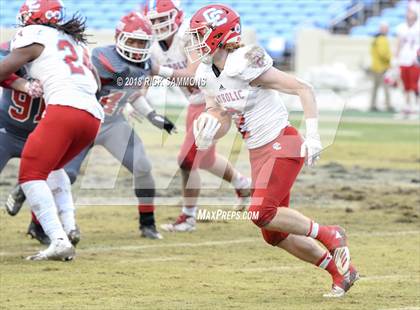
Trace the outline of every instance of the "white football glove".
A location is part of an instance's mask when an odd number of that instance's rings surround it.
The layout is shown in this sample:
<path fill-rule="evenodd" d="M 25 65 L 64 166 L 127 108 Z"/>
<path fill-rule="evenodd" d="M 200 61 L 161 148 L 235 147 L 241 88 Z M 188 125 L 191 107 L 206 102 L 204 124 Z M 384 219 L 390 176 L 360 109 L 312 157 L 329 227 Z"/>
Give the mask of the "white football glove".
<path fill-rule="evenodd" d="M 25 92 L 32 97 L 37 98 L 42 97 L 43 95 L 43 88 L 41 82 L 38 80 L 31 80 L 25 83 Z"/>
<path fill-rule="evenodd" d="M 208 113 L 204 112 L 194 121 L 193 126 L 193 132 L 195 139 L 195 143 L 198 150 L 207 150 L 213 143 L 214 137 L 221 125 L 217 118 Z"/>
<path fill-rule="evenodd" d="M 319 155 L 322 150 L 322 146 L 318 132 L 318 119 L 306 119 L 306 137 L 301 147 L 301 157 L 304 157 L 307 165 L 310 166 L 314 166 L 316 161 L 320 159 L 320 155 Z"/>

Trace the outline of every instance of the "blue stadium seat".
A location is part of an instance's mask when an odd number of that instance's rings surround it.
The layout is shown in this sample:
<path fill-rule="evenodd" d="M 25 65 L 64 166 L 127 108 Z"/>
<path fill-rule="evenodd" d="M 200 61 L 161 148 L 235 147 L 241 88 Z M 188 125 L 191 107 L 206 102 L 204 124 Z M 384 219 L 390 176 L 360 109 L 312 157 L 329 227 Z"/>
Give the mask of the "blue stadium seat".
<path fill-rule="evenodd" d="M 403 22 L 404 22 L 407 4 L 407 1 L 401 1 L 394 7 L 387 8 L 382 11 L 380 16 L 375 16 L 368 19 L 365 25 L 355 27 L 350 31 L 351 35 L 374 35 L 378 30 L 380 22 L 384 21 L 388 23 L 390 27 L 389 33 L 392 37 L 396 35 L 396 26 Z"/>
<path fill-rule="evenodd" d="M 331 19 L 351 4 L 352 0 L 280 0 L 265 0 L 259 2 L 240 0 L 224 0 L 219 1 L 209 0 L 182 0 L 182 7 L 187 17 L 189 17 L 204 5 L 217 2 L 221 2 L 229 5 L 238 11 L 242 16 L 243 25 L 255 28 L 260 42 L 266 46 L 277 37 L 285 38 L 288 48 L 294 47 L 295 35 L 300 25 L 315 25 L 319 27 L 328 27 Z M 63 0 L 67 8 L 66 13 L 67 17 L 77 11 L 87 18 L 88 27 L 94 29 L 113 29 L 121 16 L 132 10 L 138 9 L 142 0 L 90 0 L 86 1 L 76 0 Z M 0 0 L 8 5 L 3 5 L 0 11 L 0 25 L 5 26 L 15 25 L 15 16 L 21 4 L 20 1 L 14 1 Z M 406 9 L 401 5 L 399 12 L 390 15 L 392 22 L 396 22 L 398 16 Z M 375 0 L 363 0 L 370 3 Z"/>

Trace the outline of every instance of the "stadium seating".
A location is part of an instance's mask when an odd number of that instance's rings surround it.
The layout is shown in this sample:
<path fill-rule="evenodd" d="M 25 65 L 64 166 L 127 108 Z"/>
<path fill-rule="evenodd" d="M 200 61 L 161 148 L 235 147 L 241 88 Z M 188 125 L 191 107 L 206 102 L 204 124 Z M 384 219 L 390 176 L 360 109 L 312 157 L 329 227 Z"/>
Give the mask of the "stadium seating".
<path fill-rule="evenodd" d="M 343 13 L 354 4 L 354 0 L 342 0 L 338 1 L 330 0 L 301 0 L 297 1 L 289 0 L 267 0 L 257 1 L 226 0 L 217 2 L 227 4 L 233 7 L 241 14 L 243 26 L 255 28 L 259 42 L 268 49 L 270 53 L 277 56 L 281 55 L 285 49 L 293 49 L 296 33 L 301 26 L 329 28 L 331 20 Z M 115 0 L 111 1 L 93 0 L 84 1 L 72 0 L 63 0 L 66 7 L 66 17 L 77 11 L 87 17 L 87 26 L 92 29 L 113 29 L 121 16 L 131 10 L 138 9 L 141 1 L 126 0 Z M 14 1 L 0 0 L 1 5 L 0 16 L 0 26 L 7 27 L 12 27 L 16 25 L 15 16 L 22 1 Z M 376 30 L 379 19 L 374 18 L 363 26 L 352 29 L 352 35 L 372 35 Z M 209 1 L 185 0 L 182 4 L 186 16 L 190 16 L 203 5 L 216 2 Z M 404 6 L 398 6 L 397 8 L 384 10 L 383 15 L 395 24 L 403 16 Z M 366 5 L 371 5 L 375 0 L 364 0 Z"/>
<path fill-rule="evenodd" d="M 352 28 L 350 32 L 351 36 L 373 36 L 378 32 L 379 26 L 381 22 L 387 22 L 390 27 L 389 33 L 392 37 L 396 35 L 396 26 L 401 23 L 404 22 L 408 1 L 400 1 L 393 7 L 384 9 L 379 16 L 373 16 L 368 19 L 364 25 L 357 26 Z"/>

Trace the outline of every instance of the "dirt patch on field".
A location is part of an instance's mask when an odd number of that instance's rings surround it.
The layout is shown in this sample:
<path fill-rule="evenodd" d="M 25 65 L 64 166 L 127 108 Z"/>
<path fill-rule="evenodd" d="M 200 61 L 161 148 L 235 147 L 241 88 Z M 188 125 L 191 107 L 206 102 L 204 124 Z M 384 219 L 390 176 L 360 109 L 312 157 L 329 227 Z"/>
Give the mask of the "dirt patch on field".
<path fill-rule="evenodd" d="M 363 168 L 358 166 L 346 167 L 336 162 L 332 162 L 313 168 L 304 168 L 301 173 L 293 189 L 291 205 L 296 206 L 312 206 L 330 208 L 342 208 L 347 213 L 351 213 L 360 208 L 375 212 L 393 213 L 398 217 L 394 220 L 401 223 L 412 223 L 419 220 L 420 191 L 417 171 L 408 171 L 385 169 L 375 169 Z M 81 197 L 101 197 L 105 201 L 112 201 L 116 204 L 135 204 L 132 176 L 124 169 L 120 169 L 114 189 L 81 189 L 83 178 L 79 178 L 74 187 L 74 193 L 76 200 Z M 181 178 L 179 172 L 168 172 L 167 166 L 161 165 L 154 165 L 154 174 L 157 184 L 166 184 L 168 185 L 157 189 L 157 195 L 161 200 L 170 199 L 173 206 L 179 206 L 181 199 Z M 235 203 L 235 195 L 233 189 L 227 184 L 218 184 L 216 178 L 205 173 L 202 177 L 202 182 L 205 187 L 202 191 L 203 205 L 210 201 L 224 206 Z M 0 183 L 0 204 L 4 205 L 7 194 L 15 183 L 18 167 L 18 161 L 12 161 L 2 173 Z M 96 168 L 97 177 L 91 179 L 92 183 L 102 182 L 105 177 L 100 174 L 106 170 L 106 166 Z"/>

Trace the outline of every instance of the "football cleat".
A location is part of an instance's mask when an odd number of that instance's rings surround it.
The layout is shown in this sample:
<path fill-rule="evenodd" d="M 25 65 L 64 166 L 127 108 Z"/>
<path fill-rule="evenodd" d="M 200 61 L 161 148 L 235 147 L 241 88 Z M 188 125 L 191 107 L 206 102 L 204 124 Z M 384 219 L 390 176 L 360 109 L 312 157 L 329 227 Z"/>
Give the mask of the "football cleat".
<path fill-rule="evenodd" d="M 26 257 L 26 261 L 27 260 L 35 261 L 48 260 L 69 261 L 73 259 L 75 255 L 75 249 L 69 241 L 61 239 L 57 239 L 49 245 L 49 247 L 45 250 L 41 251 L 34 255 Z"/>
<path fill-rule="evenodd" d="M 13 216 L 17 215 L 26 199 L 26 197 L 20 185 L 16 185 L 9 195 L 6 201 L 6 210 L 9 215 Z"/>
<path fill-rule="evenodd" d="M 80 242 L 81 236 L 80 230 L 78 226 L 76 226 L 76 228 L 70 231 L 67 235 L 69 239 L 69 240 L 74 247 Z"/>
<path fill-rule="evenodd" d="M 27 235 L 34 239 L 38 240 L 41 244 L 46 245 L 50 245 L 50 240 L 48 236 L 45 233 L 41 225 L 36 223 L 32 220 L 29 226 L 27 231 Z"/>
<path fill-rule="evenodd" d="M 164 230 L 170 232 L 187 232 L 194 231 L 196 228 L 196 221 L 194 217 L 190 216 L 188 216 L 182 213 L 178 218 L 175 223 L 171 224 L 162 224 L 161 227 Z"/>
<path fill-rule="evenodd" d="M 163 237 L 157 230 L 155 226 L 156 225 L 149 225 L 145 226 L 141 226 L 140 229 L 141 237 L 151 239 L 163 239 Z"/>
<path fill-rule="evenodd" d="M 340 298 L 344 296 L 347 291 L 353 286 L 356 281 L 360 279 L 359 273 L 357 271 L 351 264 L 348 271 L 345 275 L 341 276 L 333 281 L 332 288 L 330 292 L 326 294 L 322 295 L 326 298 Z"/>
<path fill-rule="evenodd" d="M 347 237 L 344 229 L 339 226 L 329 226 L 329 234 L 326 239 L 322 240 L 321 241 L 325 247 L 329 250 L 334 260 L 341 275 L 343 275 L 347 273 L 349 269 L 351 258 L 349 249 L 347 243 Z"/>
<path fill-rule="evenodd" d="M 250 203 L 251 193 L 251 179 L 249 178 L 243 178 L 247 180 L 245 180 L 245 186 L 241 188 L 235 189 L 236 194 L 238 198 L 238 201 L 234 208 L 235 211 L 243 211 L 247 209 Z"/>

